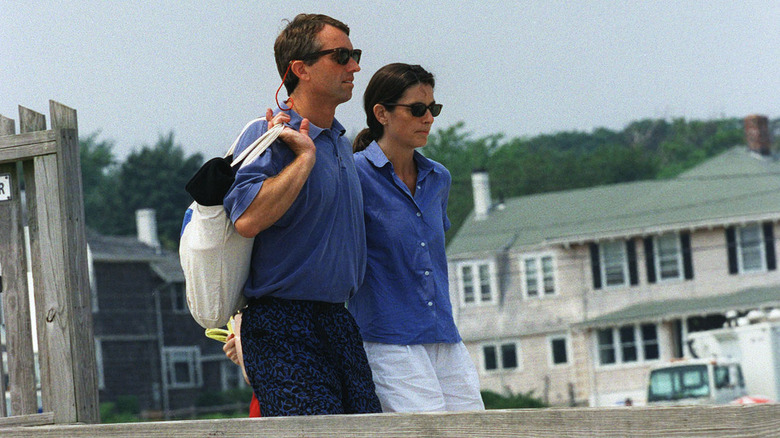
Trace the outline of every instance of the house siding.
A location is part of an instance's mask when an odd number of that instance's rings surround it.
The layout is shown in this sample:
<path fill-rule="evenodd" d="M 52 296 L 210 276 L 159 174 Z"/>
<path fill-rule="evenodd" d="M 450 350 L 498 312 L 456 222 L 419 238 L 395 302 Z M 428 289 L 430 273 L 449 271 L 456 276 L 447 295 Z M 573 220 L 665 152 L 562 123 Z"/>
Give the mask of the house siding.
<path fill-rule="evenodd" d="M 636 404 L 645 404 L 646 379 L 651 365 L 672 359 L 680 348 L 677 336 L 684 336 L 686 329 L 684 322 L 679 334 L 680 316 L 648 321 L 637 321 L 636 324 L 656 324 L 660 356 L 658 360 L 641 361 L 604 366 L 599 364 L 595 339 L 596 329 L 578 328 L 577 324 L 600 316 L 615 313 L 638 303 L 650 303 L 693 298 L 717 297 L 749 288 L 780 284 L 780 271 L 768 269 L 760 272 L 730 274 L 725 227 L 696 228 L 682 225 L 677 234 L 689 233 L 691 278 L 686 278 L 685 266 L 681 265 L 680 279 L 649 281 L 644 239 L 655 235 L 638 234 L 629 238 L 635 246 L 636 285 L 627 281 L 623 286 L 594 288 L 590 245 L 586 243 L 517 249 L 494 254 L 488 253 L 450 255 L 451 298 L 459 330 L 479 371 L 482 389 L 498 392 L 531 393 L 553 405 L 617 405 L 629 398 Z M 460 297 L 458 262 L 489 260 L 498 265 L 498 271 L 504 278 L 499 279 L 501 300 L 494 304 L 462 305 Z M 528 298 L 523 295 L 521 255 L 538 253 L 553 254 L 556 265 L 556 295 Z M 482 361 L 482 345 L 518 341 L 522 350 L 522 369 L 485 371 Z M 569 337 L 569 365 L 553 367 L 549 362 L 549 334 L 567 333 Z M 777 223 L 753 221 L 770 229 L 773 236 L 777 235 Z"/>

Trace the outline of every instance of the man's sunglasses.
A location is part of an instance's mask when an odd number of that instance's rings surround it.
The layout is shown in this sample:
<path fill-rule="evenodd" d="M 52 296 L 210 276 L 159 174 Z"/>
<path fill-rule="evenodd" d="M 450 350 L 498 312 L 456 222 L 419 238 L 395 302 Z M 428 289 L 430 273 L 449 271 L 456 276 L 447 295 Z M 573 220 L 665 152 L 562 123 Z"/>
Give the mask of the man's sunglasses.
<path fill-rule="evenodd" d="M 435 117 L 439 115 L 442 109 L 443 104 L 432 103 L 429 105 L 419 102 L 411 104 L 387 103 L 382 103 L 383 106 L 399 106 L 408 107 L 413 117 L 420 117 L 425 116 L 426 110 L 430 110 L 432 116 Z"/>
<path fill-rule="evenodd" d="M 341 65 L 346 65 L 349 61 L 351 57 L 357 63 L 359 63 L 361 58 L 362 50 L 356 49 L 351 50 L 346 48 L 336 48 L 316 52 L 306 55 L 301 58 L 304 61 L 313 60 L 326 55 L 333 53 L 335 54 L 334 58 L 337 63 Z"/>

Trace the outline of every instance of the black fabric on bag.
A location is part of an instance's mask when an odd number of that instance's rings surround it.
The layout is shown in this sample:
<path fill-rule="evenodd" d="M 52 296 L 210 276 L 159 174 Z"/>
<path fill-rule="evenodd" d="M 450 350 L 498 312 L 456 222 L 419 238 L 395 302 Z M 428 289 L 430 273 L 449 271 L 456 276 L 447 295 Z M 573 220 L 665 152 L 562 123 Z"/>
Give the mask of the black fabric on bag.
<path fill-rule="evenodd" d="M 185 187 L 186 191 L 190 194 L 197 203 L 204 206 L 210 206 L 221 205 L 225 196 L 235 180 L 235 174 L 233 168 L 231 167 L 232 157 L 217 157 L 206 162 L 195 174 L 188 182 Z"/>

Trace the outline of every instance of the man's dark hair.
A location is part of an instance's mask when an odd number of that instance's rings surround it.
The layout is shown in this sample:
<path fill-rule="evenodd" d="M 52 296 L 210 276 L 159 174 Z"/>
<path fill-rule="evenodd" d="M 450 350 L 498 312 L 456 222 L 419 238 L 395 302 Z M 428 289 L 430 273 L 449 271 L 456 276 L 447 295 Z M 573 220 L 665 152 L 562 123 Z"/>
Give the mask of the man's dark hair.
<path fill-rule="evenodd" d="M 334 27 L 349 35 L 349 26 L 329 16 L 320 14 L 299 14 L 284 28 L 275 41 L 274 48 L 275 58 L 280 77 L 284 77 L 290 62 L 297 60 L 301 60 L 304 56 L 321 50 L 321 44 L 316 40 L 316 36 L 327 24 Z M 300 80 L 290 71 L 284 83 L 288 96 L 292 93 Z M 317 59 L 305 61 L 309 65 L 313 64 Z"/>

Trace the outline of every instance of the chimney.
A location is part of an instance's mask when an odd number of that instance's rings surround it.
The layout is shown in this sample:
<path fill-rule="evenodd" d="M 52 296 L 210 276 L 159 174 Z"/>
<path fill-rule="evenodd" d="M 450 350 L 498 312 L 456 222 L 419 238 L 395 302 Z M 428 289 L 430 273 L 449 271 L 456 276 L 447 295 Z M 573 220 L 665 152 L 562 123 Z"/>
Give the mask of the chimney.
<path fill-rule="evenodd" d="M 472 173 L 472 183 L 474 202 L 475 220 L 481 220 L 487 218 L 489 209 L 491 205 L 489 178 L 486 170 L 474 170 Z"/>
<path fill-rule="evenodd" d="M 137 238 L 141 242 L 156 249 L 160 249 L 160 244 L 158 239 L 156 219 L 156 211 L 153 209 L 140 209 L 136 211 Z"/>
<path fill-rule="evenodd" d="M 771 141 L 769 133 L 768 118 L 762 115 L 748 115 L 744 121 L 744 126 L 746 141 L 750 150 L 764 156 L 771 155 Z"/>

